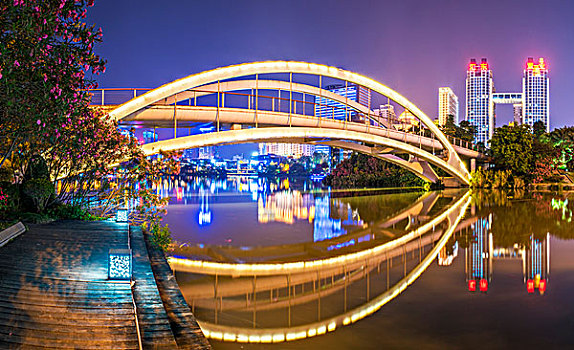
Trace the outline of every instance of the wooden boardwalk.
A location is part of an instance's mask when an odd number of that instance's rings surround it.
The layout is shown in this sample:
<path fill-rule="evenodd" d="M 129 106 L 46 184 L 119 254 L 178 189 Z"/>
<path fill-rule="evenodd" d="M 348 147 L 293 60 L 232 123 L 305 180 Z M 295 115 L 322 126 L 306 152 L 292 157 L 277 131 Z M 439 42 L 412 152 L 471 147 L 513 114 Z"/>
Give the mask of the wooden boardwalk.
<path fill-rule="evenodd" d="M 190 347 L 180 347 L 173 330 L 174 325 L 168 316 L 154 276 L 143 236 L 139 230 L 133 230 L 131 237 L 133 256 L 133 287 L 127 282 L 112 282 L 107 280 L 107 258 L 109 249 L 124 249 L 128 247 L 129 227 L 125 224 L 118 224 L 111 222 L 92 222 L 65 221 L 44 225 L 31 225 L 27 231 L 0 249 L 0 348 L 53 349 L 140 349 L 166 349 L 206 349 L 210 346 L 200 332 L 197 341 Z"/>

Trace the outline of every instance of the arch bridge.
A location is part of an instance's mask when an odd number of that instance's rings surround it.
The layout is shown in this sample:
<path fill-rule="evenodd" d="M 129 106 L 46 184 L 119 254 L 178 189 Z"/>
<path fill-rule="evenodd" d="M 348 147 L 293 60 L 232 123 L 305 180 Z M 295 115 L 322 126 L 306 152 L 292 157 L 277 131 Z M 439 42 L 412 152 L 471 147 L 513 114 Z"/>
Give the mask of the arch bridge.
<path fill-rule="evenodd" d="M 286 61 L 269 61 L 239 64 L 194 74 L 153 89 L 99 89 L 93 91 L 93 104 L 100 106 L 121 125 L 131 125 L 137 127 L 173 127 L 173 138 L 146 144 L 142 147 L 148 156 L 164 150 L 176 150 L 226 144 L 261 142 L 282 142 L 324 145 L 357 151 L 382 159 L 407 169 L 427 181 L 436 182 L 439 178 L 431 165 L 449 173 L 459 184 L 468 185 L 470 174 L 461 158 L 474 159 L 485 157 L 466 142 L 445 136 L 428 116 L 409 100 L 394 90 L 370 78 L 338 68 L 313 63 Z M 398 106 L 409 112 L 411 120 L 406 121 L 384 115 L 370 105 L 375 98 Z M 213 132 L 182 136 L 182 131 L 200 123 L 209 123 Z"/>

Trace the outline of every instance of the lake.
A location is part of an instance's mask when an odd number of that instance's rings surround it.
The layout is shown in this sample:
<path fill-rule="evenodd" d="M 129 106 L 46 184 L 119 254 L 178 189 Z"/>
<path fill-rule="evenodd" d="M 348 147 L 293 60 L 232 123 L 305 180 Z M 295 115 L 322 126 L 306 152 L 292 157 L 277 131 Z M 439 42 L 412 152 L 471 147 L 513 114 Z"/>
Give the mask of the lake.
<path fill-rule="evenodd" d="M 308 181 L 238 177 L 225 179 L 172 178 L 165 180 L 157 191 L 170 198 L 166 219 L 178 246 L 169 258 L 182 292 L 215 349 L 266 348 L 284 349 L 319 348 L 345 349 L 416 348 L 425 349 L 480 348 L 496 349 L 519 348 L 569 348 L 574 339 L 570 330 L 574 309 L 570 292 L 574 287 L 574 229 L 572 223 L 572 193 L 472 192 L 464 188 L 430 192 L 397 189 L 377 190 L 331 191 Z"/>

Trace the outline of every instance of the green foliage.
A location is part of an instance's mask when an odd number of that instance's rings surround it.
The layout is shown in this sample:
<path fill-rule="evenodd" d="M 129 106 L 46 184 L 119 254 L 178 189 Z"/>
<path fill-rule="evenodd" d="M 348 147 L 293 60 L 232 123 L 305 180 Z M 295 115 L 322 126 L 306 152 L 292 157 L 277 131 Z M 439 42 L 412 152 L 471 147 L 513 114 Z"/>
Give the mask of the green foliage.
<path fill-rule="evenodd" d="M 101 30 L 85 24 L 86 7 L 92 5 L 92 0 L 70 1 L 4 1 L 0 7 L 0 126 L 0 167 L 10 156 L 15 156 L 15 163 L 23 169 L 33 154 L 42 153 L 65 140 L 62 130 L 77 124 L 77 117 L 85 114 L 88 109 L 89 94 L 87 90 L 95 86 L 95 81 L 85 77 L 87 71 L 96 74 L 104 70 L 104 61 L 94 53 L 94 43 L 101 41 Z"/>
<path fill-rule="evenodd" d="M 559 168 L 568 171 L 574 170 L 574 127 L 564 127 L 562 128 L 556 129 L 551 132 L 540 137 L 541 142 L 550 145 L 556 149 L 559 154 L 556 160 Z"/>
<path fill-rule="evenodd" d="M 540 121 L 536 121 L 533 125 L 533 133 L 536 139 L 540 139 L 540 138 L 546 131 L 546 127 L 544 123 L 544 122 Z"/>
<path fill-rule="evenodd" d="M 455 124 L 453 115 L 447 115 L 447 119 L 445 125 L 441 126 L 441 131 L 445 134 L 465 141 L 472 142 L 474 141 L 474 135 L 476 131 L 475 127 L 471 125 L 468 121 L 461 121 L 458 126 Z"/>
<path fill-rule="evenodd" d="M 529 244 L 531 234 L 536 238 L 545 238 L 547 233 L 565 239 L 573 239 L 572 223 L 568 221 L 574 208 L 571 202 L 564 209 L 554 209 L 551 202 L 554 196 L 544 196 L 537 193 L 527 193 L 522 196 L 515 195 L 513 199 L 509 198 L 506 192 L 497 190 L 472 191 L 472 204 L 476 206 L 476 215 L 483 216 L 493 215 L 492 226 L 491 230 L 494 236 L 495 245 L 502 247 L 513 247 L 515 243 L 525 246 Z"/>
<path fill-rule="evenodd" d="M 43 157 L 39 155 L 33 155 L 30 159 L 25 173 L 24 174 L 24 182 L 28 181 L 32 179 L 50 179 L 50 175 L 48 167 Z"/>
<path fill-rule="evenodd" d="M 502 171 L 498 171 L 494 172 L 494 176 L 492 184 L 492 187 L 496 189 L 501 189 L 509 187 L 509 179 L 511 174 L 509 170 L 500 170 Z"/>
<path fill-rule="evenodd" d="M 324 179 L 323 184 L 337 188 L 366 188 L 403 187 L 424 187 L 425 181 L 408 171 L 397 166 L 392 165 L 382 160 L 366 155 L 359 153 L 353 153 L 351 157 L 341 162 L 332 173 Z"/>
<path fill-rule="evenodd" d="M 513 180 L 513 188 L 516 189 L 523 189 L 525 186 L 525 182 L 522 178 L 518 177 L 514 177 Z"/>
<path fill-rule="evenodd" d="M 18 215 L 20 220 L 23 222 L 26 222 L 38 224 L 42 224 L 49 223 L 54 221 L 54 218 L 48 214 L 44 213 L 36 213 L 24 212 L 26 213 L 21 213 Z"/>
<path fill-rule="evenodd" d="M 86 210 L 79 206 L 72 205 L 68 204 L 59 204 L 47 209 L 47 214 L 52 217 L 60 219 L 81 220 L 87 221 L 91 220 L 95 220 L 96 218 Z"/>
<path fill-rule="evenodd" d="M 523 188 L 524 186 L 524 180 L 521 178 L 512 174 L 509 170 L 486 170 L 479 168 L 479 169 L 471 173 L 470 188 L 479 189 L 489 188 L 496 189 Z"/>
<path fill-rule="evenodd" d="M 505 126 L 495 129 L 493 137 L 490 142 L 490 146 L 491 154 L 498 169 L 509 170 L 514 174 L 521 176 L 529 174 L 533 164 L 533 156 L 532 152 L 533 142 L 533 136 L 528 125 L 513 126 Z"/>
<path fill-rule="evenodd" d="M 23 193 L 30 197 L 32 200 L 38 213 L 42 213 L 45 209 L 50 199 L 54 194 L 54 187 L 50 180 L 41 178 L 42 179 L 32 179 L 23 184 Z"/>
<path fill-rule="evenodd" d="M 13 184 L 9 182 L 0 182 L 0 189 L 4 196 L 5 200 L 4 204 L 5 204 L 3 213 L 17 211 L 20 205 L 20 190 L 18 184 Z"/>
<path fill-rule="evenodd" d="M 144 225 L 144 228 L 148 229 L 151 234 L 151 240 L 152 244 L 153 244 L 161 249 L 166 252 L 172 242 L 171 232 L 168 225 L 162 225 L 156 222 L 149 225 Z"/>

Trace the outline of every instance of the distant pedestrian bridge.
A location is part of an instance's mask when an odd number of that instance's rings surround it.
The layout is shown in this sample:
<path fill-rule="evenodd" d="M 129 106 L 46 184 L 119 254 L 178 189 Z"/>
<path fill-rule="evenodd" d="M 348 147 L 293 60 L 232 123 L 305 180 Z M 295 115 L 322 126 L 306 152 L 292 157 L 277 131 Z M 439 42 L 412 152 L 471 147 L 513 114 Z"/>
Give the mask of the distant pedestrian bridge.
<path fill-rule="evenodd" d="M 427 181 L 436 182 L 439 178 L 431 165 L 445 171 L 461 184 L 468 184 L 470 175 L 467 167 L 461 158 L 469 160 L 485 157 L 472 146 L 474 145 L 445 136 L 428 116 L 414 104 L 397 92 L 370 78 L 338 68 L 313 63 L 284 61 L 269 61 L 248 63 L 219 68 L 188 76 L 153 89 L 99 89 L 93 91 L 92 104 L 100 106 L 121 125 L 152 128 L 172 128 L 174 137 L 143 145 L 144 151 L 151 156 L 162 150 L 176 150 L 216 145 L 258 142 L 284 142 L 323 145 L 362 152 L 405 168 Z M 394 114 L 372 107 L 385 104 L 394 106 L 407 112 L 408 119 L 397 118 Z M 201 123 L 211 123 L 213 132 L 193 134 L 184 130 L 194 128 Z"/>

